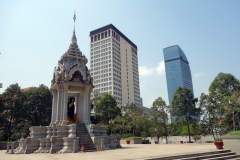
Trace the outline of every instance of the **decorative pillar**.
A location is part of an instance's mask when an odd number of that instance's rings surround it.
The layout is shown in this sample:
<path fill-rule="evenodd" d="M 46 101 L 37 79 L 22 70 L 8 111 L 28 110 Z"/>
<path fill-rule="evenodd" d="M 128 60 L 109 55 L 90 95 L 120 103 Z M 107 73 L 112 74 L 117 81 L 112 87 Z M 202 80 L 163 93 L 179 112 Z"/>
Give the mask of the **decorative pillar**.
<path fill-rule="evenodd" d="M 78 105 L 78 95 L 80 94 L 76 94 L 75 97 L 75 103 L 74 114 L 77 114 L 78 110 L 77 111 Z M 78 116 L 79 116 L 79 115 L 78 114 Z"/>
<path fill-rule="evenodd" d="M 58 98 L 57 101 L 57 109 L 56 120 L 55 124 L 58 125 L 59 124 L 61 119 L 60 120 L 61 114 L 61 109 L 62 103 L 61 105 L 62 93 L 62 89 L 60 85 L 57 86 L 58 97 L 56 98 Z"/>
<path fill-rule="evenodd" d="M 61 88 L 62 86 L 61 91 L 61 99 L 60 103 L 61 101 L 60 111 L 60 115 L 59 124 L 57 125 L 61 125 L 63 120 L 63 115 L 64 101 L 64 88 L 62 85 Z"/>
<path fill-rule="evenodd" d="M 85 92 L 85 124 L 90 124 L 90 88 L 88 87 L 86 87 Z"/>
<path fill-rule="evenodd" d="M 56 114 L 57 110 L 57 98 L 58 94 L 57 96 L 57 90 L 53 89 L 55 90 L 51 90 L 53 96 L 52 103 L 52 113 L 50 126 L 56 122 L 57 116 L 57 112 Z"/>
<path fill-rule="evenodd" d="M 67 109 L 68 105 L 67 107 L 68 93 L 68 86 L 70 85 L 66 84 L 63 84 L 63 93 L 62 102 L 63 100 L 62 107 L 62 120 L 61 125 L 67 125 L 66 119 L 67 115 Z"/>

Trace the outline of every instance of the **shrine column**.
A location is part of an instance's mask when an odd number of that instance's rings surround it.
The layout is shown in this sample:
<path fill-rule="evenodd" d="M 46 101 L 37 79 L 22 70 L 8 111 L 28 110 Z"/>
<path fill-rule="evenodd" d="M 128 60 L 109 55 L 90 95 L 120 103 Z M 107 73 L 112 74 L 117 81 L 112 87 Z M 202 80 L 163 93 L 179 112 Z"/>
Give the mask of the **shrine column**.
<path fill-rule="evenodd" d="M 78 108 L 77 110 L 78 106 L 78 99 L 79 95 L 78 97 L 79 94 L 76 94 L 75 97 L 75 103 L 74 114 L 77 114 L 79 117 L 78 112 Z"/>
<path fill-rule="evenodd" d="M 56 114 L 57 110 L 57 96 L 58 98 L 57 90 L 56 89 L 52 89 L 51 91 L 53 96 L 52 103 L 52 113 L 50 126 L 54 124 L 56 120 L 57 116 L 56 118 L 57 112 Z"/>
<path fill-rule="evenodd" d="M 85 101 L 85 97 L 84 90 L 82 94 L 81 92 L 78 96 L 77 104 L 76 108 L 77 106 L 77 112 L 78 116 L 80 119 L 81 123 L 84 123 L 85 121 L 84 112 L 85 114 L 84 108 L 85 104 L 84 99 Z"/>
<path fill-rule="evenodd" d="M 56 119 L 55 124 L 58 125 L 62 122 L 60 122 L 61 118 L 61 111 L 62 101 L 61 103 L 62 95 L 62 89 L 61 84 L 58 84 L 57 87 L 57 106 Z"/>
<path fill-rule="evenodd" d="M 66 84 L 63 84 L 63 91 L 62 96 L 63 94 L 62 101 L 62 114 L 61 125 L 67 125 L 66 119 L 67 115 L 67 109 L 68 105 L 67 107 L 68 99 L 68 86 L 70 85 Z"/>
<path fill-rule="evenodd" d="M 84 105 L 85 111 L 85 124 L 91 124 L 90 119 L 90 93 L 91 89 L 88 87 L 86 87 L 85 92 L 85 98 L 84 96 L 85 100 L 85 107 Z"/>

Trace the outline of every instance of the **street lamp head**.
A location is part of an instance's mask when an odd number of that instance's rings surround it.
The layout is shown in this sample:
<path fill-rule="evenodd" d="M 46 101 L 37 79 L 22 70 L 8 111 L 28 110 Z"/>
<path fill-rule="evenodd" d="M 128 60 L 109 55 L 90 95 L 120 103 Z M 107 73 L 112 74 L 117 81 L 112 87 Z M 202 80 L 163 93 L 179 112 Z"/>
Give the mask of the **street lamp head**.
<path fill-rule="evenodd" d="M 114 124 L 114 122 L 111 118 L 109 121 L 109 124 Z"/>

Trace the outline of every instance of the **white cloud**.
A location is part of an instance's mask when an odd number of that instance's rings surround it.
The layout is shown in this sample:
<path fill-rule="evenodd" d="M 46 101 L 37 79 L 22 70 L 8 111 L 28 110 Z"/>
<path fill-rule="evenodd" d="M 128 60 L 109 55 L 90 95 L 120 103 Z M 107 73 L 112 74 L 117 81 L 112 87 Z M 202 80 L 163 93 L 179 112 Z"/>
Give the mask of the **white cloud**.
<path fill-rule="evenodd" d="M 199 72 L 201 73 L 195 73 L 194 76 L 195 77 L 197 78 L 202 76 L 206 74 L 203 72 Z"/>
<path fill-rule="evenodd" d="M 159 62 L 157 67 L 155 68 L 149 68 L 146 66 L 139 66 L 139 75 L 143 75 L 143 76 L 147 75 L 151 75 L 156 74 L 163 75 L 165 72 L 165 68 L 164 61 L 160 61 L 162 62 Z"/>
<path fill-rule="evenodd" d="M 141 81 L 140 84 L 140 89 L 148 83 L 145 81 Z"/>
<path fill-rule="evenodd" d="M 165 66 L 164 61 L 160 61 L 162 62 L 159 62 L 157 68 L 154 70 L 156 70 L 158 74 L 163 75 L 165 72 Z"/>
<path fill-rule="evenodd" d="M 154 68 L 149 68 L 146 66 L 141 66 L 143 67 L 139 66 L 139 75 L 152 75 L 154 72 Z"/>

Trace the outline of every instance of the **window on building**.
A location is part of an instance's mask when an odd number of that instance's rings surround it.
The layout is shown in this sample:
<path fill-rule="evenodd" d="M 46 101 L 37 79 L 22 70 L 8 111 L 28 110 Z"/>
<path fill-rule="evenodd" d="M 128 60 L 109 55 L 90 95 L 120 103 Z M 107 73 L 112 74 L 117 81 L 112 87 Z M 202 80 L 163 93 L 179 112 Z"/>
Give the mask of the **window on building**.
<path fill-rule="evenodd" d="M 105 38 L 104 37 L 104 33 L 101 33 L 101 39 Z"/>

